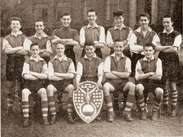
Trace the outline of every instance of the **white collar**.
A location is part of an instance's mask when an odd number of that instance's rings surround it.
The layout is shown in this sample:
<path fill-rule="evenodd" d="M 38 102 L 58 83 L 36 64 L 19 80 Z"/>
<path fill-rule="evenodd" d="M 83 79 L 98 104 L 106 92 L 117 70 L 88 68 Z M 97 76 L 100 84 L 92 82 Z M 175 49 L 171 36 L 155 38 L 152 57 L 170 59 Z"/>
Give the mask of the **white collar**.
<path fill-rule="evenodd" d="M 19 30 L 19 31 L 15 33 L 16 32 L 11 31 L 11 35 L 16 36 L 23 34 L 22 31 Z"/>
<path fill-rule="evenodd" d="M 135 30 L 140 33 L 142 30 L 142 28 L 140 27 L 137 29 Z M 151 32 L 153 30 L 149 27 L 148 26 L 148 31 Z"/>
<path fill-rule="evenodd" d="M 115 52 L 110 56 L 115 57 Z M 123 59 L 124 55 L 123 52 L 121 56 Z"/>
<path fill-rule="evenodd" d="M 65 60 L 63 61 L 67 61 L 67 58 L 65 54 L 64 53 L 63 58 L 59 58 L 57 57 L 59 56 L 55 55 L 54 59 L 59 59 L 60 61 Z"/>
<path fill-rule="evenodd" d="M 89 59 L 86 55 L 85 53 L 84 57 L 85 59 Z M 96 52 L 93 57 L 93 58 L 97 58 Z"/>
<path fill-rule="evenodd" d="M 163 33 L 171 34 L 169 33 L 172 33 L 174 30 L 174 28 L 171 28 L 173 29 L 169 32 L 167 32 L 164 28 Z"/>
<path fill-rule="evenodd" d="M 47 34 L 43 32 L 42 35 L 43 39 L 45 37 L 49 37 L 48 36 Z M 34 37 L 37 38 L 39 38 L 37 34 L 35 33 Z"/>
<path fill-rule="evenodd" d="M 39 56 L 37 58 L 33 58 L 31 55 L 30 60 L 33 60 L 37 62 L 41 60 L 45 60 Z"/>
<path fill-rule="evenodd" d="M 122 30 L 123 28 L 127 28 L 126 27 L 123 23 L 120 27 L 120 28 L 115 25 L 114 28 L 115 31 L 117 29 Z"/>
<path fill-rule="evenodd" d="M 148 61 L 146 57 L 143 58 L 144 61 Z M 150 61 L 153 60 L 154 60 L 154 55 L 153 55 Z"/>
<path fill-rule="evenodd" d="M 87 28 L 98 28 L 99 27 L 95 22 L 92 27 L 89 23 L 87 26 Z"/>

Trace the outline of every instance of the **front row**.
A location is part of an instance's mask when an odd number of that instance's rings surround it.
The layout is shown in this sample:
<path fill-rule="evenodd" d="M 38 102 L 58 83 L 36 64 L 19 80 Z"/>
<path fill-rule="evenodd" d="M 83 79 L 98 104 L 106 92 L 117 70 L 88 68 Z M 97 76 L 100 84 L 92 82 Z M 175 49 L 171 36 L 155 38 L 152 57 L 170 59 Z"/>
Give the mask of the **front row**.
<path fill-rule="evenodd" d="M 154 57 L 155 48 L 153 44 L 149 43 L 144 46 L 144 51 L 145 57 L 141 59 L 137 62 L 136 69 L 136 73 L 135 77 L 137 81 L 137 85 L 136 85 L 128 80 L 131 72 L 131 63 L 130 59 L 123 54 L 123 42 L 116 42 L 114 48 L 114 53 L 106 58 L 104 64 L 100 58 L 96 56 L 95 52 L 95 48 L 92 43 L 88 43 L 85 48 L 86 54 L 84 57 L 79 60 L 77 67 L 77 74 L 75 71 L 75 67 L 73 61 L 64 54 L 65 46 L 59 43 L 55 44 L 57 53 L 55 57 L 49 61 L 48 65 L 39 55 L 40 50 L 38 44 L 32 44 L 30 50 L 31 48 L 31 57 L 27 59 L 24 64 L 22 75 L 24 79 L 24 88 L 22 92 L 22 97 L 23 125 L 26 128 L 29 124 L 29 95 L 34 92 L 39 94 L 41 98 L 41 103 L 43 122 L 44 125 L 54 124 L 55 122 L 57 112 L 55 102 L 56 102 L 55 95 L 56 91 L 58 95 L 66 91 L 69 93 L 68 108 L 67 106 L 68 116 L 68 120 L 70 123 L 74 123 L 73 116 L 73 107 L 72 94 L 74 90 L 78 86 L 80 82 L 88 80 L 96 82 L 99 86 L 99 88 L 103 88 L 104 96 L 104 101 L 107 107 L 108 112 L 107 119 L 110 123 L 114 121 L 114 113 L 112 101 L 110 93 L 116 91 L 122 92 L 126 98 L 124 110 L 124 118 L 128 121 L 132 121 L 131 111 L 136 99 L 137 99 L 137 105 L 139 106 L 141 114 L 141 119 L 146 119 L 147 117 L 145 111 L 145 101 L 147 97 L 148 92 L 153 92 L 155 96 L 155 101 L 154 106 L 152 110 L 152 121 L 157 119 L 158 110 L 160 107 L 163 97 L 163 90 L 161 86 L 160 82 L 162 75 L 162 64 L 160 59 Z M 50 119 L 48 122 L 48 111 L 50 114 Z M 105 81 L 103 84 L 103 78 L 105 75 Z M 73 83 L 73 78 L 75 82 Z M 48 85 L 46 90 L 46 85 Z"/>

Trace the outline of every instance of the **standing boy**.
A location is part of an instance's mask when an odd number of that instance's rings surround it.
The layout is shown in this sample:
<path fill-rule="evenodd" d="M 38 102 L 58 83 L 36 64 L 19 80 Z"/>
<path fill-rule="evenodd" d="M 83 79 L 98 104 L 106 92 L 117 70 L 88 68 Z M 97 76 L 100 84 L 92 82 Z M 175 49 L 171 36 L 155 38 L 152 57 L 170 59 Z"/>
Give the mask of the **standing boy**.
<path fill-rule="evenodd" d="M 126 56 L 130 58 L 131 56 L 129 49 L 129 45 L 128 47 L 130 37 L 133 31 L 132 30 L 132 29 L 124 25 L 124 20 L 125 12 L 121 10 L 118 10 L 113 12 L 114 20 L 114 25 L 115 23 L 114 27 L 110 28 L 109 29 L 107 32 L 107 36 L 106 41 L 107 45 L 111 50 L 110 54 L 113 54 L 114 52 L 114 44 L 116 41 L 120 41 L 123 42 L 124 46 L 124 51 L 123 51 Z"/>
<path fill-rule="evenodd" d="M 48 115 L 48 104 L 47 93 L 45 87 L 45 81 L 47 78 L 47 64 L 44 59 L 43 59 L 39 56 L 40 48 L 39 50 L 39 45 L 36 43 L 33 44 L 32 43 L 30 47 L 31 57 L 27 58 L 24 64 L 23 69 L 22 75 L 25 80 L 24 83 L 24 88 L 22 91 L 22 102 L 23 120 L 23 126 L 25 127 L 29 126 L 29 96 L 32 92 L 32 94 L 38 93 L 41 97 L 41 106 L 42 110 L 43 122 L 44 125 L 49 125 L 47 117 Z"/>
<path fill-rule="evenodd" d="M 35 29 L 36 31 L 35 35 L 33 35 L 30 39 L 30 44 L 35 43 L 39 44 L 40 50 L 40 54 L 39 52 L 40 57 L 42 57 L 48 64 L 49 59 L 50 61 L 50 56 L 52 52 L 51 49 L 51 44 L 50 39 L 51 39 L 47 34 L 46 35 L 44 31 L 45 27 L 43 20 L 39 19 L 41 20 L 36 20 L 34 26 L 35 24 Z"/>
<path fill-rule="evenodd" d="M 74 46 L 77 46 L 79 43 L 79 37 L 78 33 L 76 29 L 71 29 L 70 26 L 71 20 L 72 22 L 71 15 L 69 13 L 65 13 L 61 16 L 60 20 L 62 24 L 62 27 L 59 29 L 54 30 L 53 34 L 54 40 L 53 38 L 52 43 L 59 42 L 61 42 L 64 46 L 65 44 L 65 53 L 64 53 L 67 57 L 71 58 L 74 63 L 75 66 L 76 64 L 75 54 L 73 50 Z M 57 48 L 52 48 L 55 49 Z"/>
<path fill-rule="evenodd" d="M 139 17 L 139 21 L 140 27 L 134 31 L 132 35 L 131 34 L 130 43 L 130 49 L 132 53 L 131 62 L 132 60 L 132 71 L 131 76 L 134 77 L 135 75 L 135 67 L 138 60 L 144 57 L 143 46 L 147 43 L 154 43 L 152 44 L 157 45 L 159 42 L 159 38 L 157 34 L 149 27 L 150 19 L 150 18 L 149 14 L 145 13 L 141 13 Z"/>
<path fill-rule="evenodd" d="M 80 34 L 80 44 L 81 48 L 83 48 L 82 54 L 81 57 L 84 57 L 85 53 L 85 46 L 86 44 L 84 43 L 94 43 L 94 45 L 96 48 L 95 52 L 98 57 L 102 58 L 102 55 L 101 48 L 103 48 L 105 44 L 105 32 L 103 27 L 99 25 L 98 26 L 96 22 L 97 18 L 97 12 L 95 10 L 91 9 L 87 11 L 87 19 L 89 23 L 88 25 L 83 27 L 82 29 L 81 27 Z"/>
<path fill-rule="evenodd" d="M 133 104 L 135 101 L 135 96 L 134 98 L 135 92 L 135 86 L 132 82 L 128 82 L 128 79 L 131 72 L 131 62 L 129 58 L 125 56 L 124 57 L 123 51 L 124 47 L 123 42 L 115 42 L 114 47 L 114 53 L 106 58 L 104 67 L 104 71 L 106 79 L 105 83 L 103 86 L 104 96 L 105 102 L 107 106 L 108 110 L 108 120 L 109 122 L 113 122 L 114 120 L 114 114 L 112 102 L 110 92 L 112 92 L 116 90 L 119 92 L 122 92 L 127 96 L 126 101 L 126 105 L 124 109 L 124 116 L 126 120 L 130 122 L 133 120 L 131 116 L 131 111 Z"/>
<path fill-rule="evenodd" d="M 180 44 L 182 43 L 182 39 L 181 35 L 178 31 L 174 30 L 173 25 L 174 21 L 172 17 L 169 15 L 167 15 L 163 17 L 163 25 L 164 29 L 162 33 L 161 31 L 159 34 L 160 40 L 160 45 L 156 46 L 156 50 L 160 51 L 159 56 L 159 57 L 162 61 L 163 69 L 163 77 L 162 79 L 164 87 L 163 104 L 165 106 L 163 106 L 166 113 L 168 112 L 168 108 L 169 92 L 170 94 L 170 98 L 171 116 L 174 117 L 176 116 L 177 100 L 178 96 L 177 87 L 177 83 L 180 72 L 179 59 L 177 52 L 180 48 Z"/>
<path fill-rule="evenodd" d="M 18 93 L 20 96 L 23 86 L 22 78 L 21 76 L 24 60 L 24 56 L 28 54 L 29 46 L 28 46 L 29 44 L 28 39 L 24 36 L 20 30 L 21 26 L 21 19 L 17 17 L 13 17 L 12 19 L 11 17 L 11 22 L 10 26 L 11 30 L 11 34 L 10 34 L 4 38 L 3 43 L 3 49 L 7 55 L 6 70 L 6 78 L 9 83 L 10 83 L 10 87 L 8 87 L 7 94 L 7 100 L 8 112 L 11 113 L 12 113 L 13 102 L 14 100 L 15 94 L 17 94 L 17 91 L 15 91 L 17 87 L 20 87 L 20 89 Z"/>
<path fill-rule="evenodd" d="M 65 91 L 69 93 L 68 110 L 68 121 L 71 123 L 73 123 L 73 111 L 72 95 L 74 88 L 75 87 L 71 84 L 75 73 L 75 67 L 73 61 L 64 54 L 65 50 L 65 46 L 64 45 L 60 43 L 56 43 L 56 51 L 57 53 L 54 58 L 49 61 L 48 65 L 49 73 L 49 77 L 50 83 L 47 88 L 49 105 L 49 109 L 51 114 L 51 119 L 50 123 L 51 125 L 55 123 L 56 115 L 56 110 L 54 94 L 57 92 L 58 95 L 62 94 Z"/>
<path fill-rule="evenodd" d="M 148 92 L 153 92 L 153 93 L 155 97 L 155 101 L 154 106 L 152 110 L 152 115 L 151 119 L 153 120 L 157 120 L 158 116 L 158 111 L 160 108 L 161 103 L 163 98 L 163 91 L 161 83 L 162 71 L 162 63 L 160 59 L 154 57 L 155 50 L 155 46 L 151 43 L 147 43 L 144 45 L 144 49 L 143 51 L 145 55 L 145 57 L 137 61 L 135 77 L 138 82 L 138 83 L 136 86 L 136 92 L 138 100 L 137 99 L 140 108 L 141 110 L 141 114 L 140 118 L 143 120 L 147 119 L 147 117 L 145 111 L 145 105 L 144 98 L 147 98 L 148 96 Z"/>

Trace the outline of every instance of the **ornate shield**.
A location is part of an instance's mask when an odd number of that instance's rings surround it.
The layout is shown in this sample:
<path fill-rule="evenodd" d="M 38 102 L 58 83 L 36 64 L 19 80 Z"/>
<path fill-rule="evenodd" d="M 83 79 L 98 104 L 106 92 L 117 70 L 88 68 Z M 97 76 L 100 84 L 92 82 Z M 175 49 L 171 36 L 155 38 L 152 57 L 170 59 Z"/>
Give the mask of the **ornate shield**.
<path fill-rule="evenodd" d="M 89 123 L 95 119 L 97 117 L 101 110 L 103 102 L 103 91 L 99 89 L 97 84 L 94 82 L 90 81 L 86 81 L 81 83 L 80 84 L 77 89 L 73 93 L 73 102 L 75 109 L 77 113 L 80 117 L 81 119 L 87 123 Z"/>

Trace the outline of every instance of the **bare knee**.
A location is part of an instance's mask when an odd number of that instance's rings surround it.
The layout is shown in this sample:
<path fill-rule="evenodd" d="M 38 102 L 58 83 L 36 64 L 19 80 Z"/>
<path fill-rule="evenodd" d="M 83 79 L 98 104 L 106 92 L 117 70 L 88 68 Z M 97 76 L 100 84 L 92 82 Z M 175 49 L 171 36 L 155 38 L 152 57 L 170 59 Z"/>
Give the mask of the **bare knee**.
<path fill-rule="evenodd" d="M 137 84 L 136 87 L 136 91 L 137 95 L 143 95 L 144 87 L 142 84 Z"/>
<path fill-rule="evenodd" d="M 111 84 L 107 82 L 107 83 L 104 84 L 103 88 L 104 94 L 105 96 L 110 95 L 110 91 L 112 91 L 111 88 Z"/>
<path fill-rule="evenodd" d="M 48 96 L 53 96 L 54 95 L 55 87 L 54 86 L 50 84 L 50 85 L 47 86 L 47 92 Z"/>
<path fill-rule="evenodd" d="M 156 96 L 163 97 L 163 89 L 161 88 L 156 88 L 155 92 Z"/>
<path fill-rule="evenodd" d="M 29 89 L 26 88 L 22 90 L 22 100 L 24 101 L 28 101 L 28 98 L 31 93 L 29 90 Z"/>
<path fill-rule="evenodd" d="M 69 85 L 65 88 L 65 92 L 66 90 L 69 94 L 69 97 L 72 97 L 73 92 L 74 88 L 75 87 L 71 84 Z"/>

